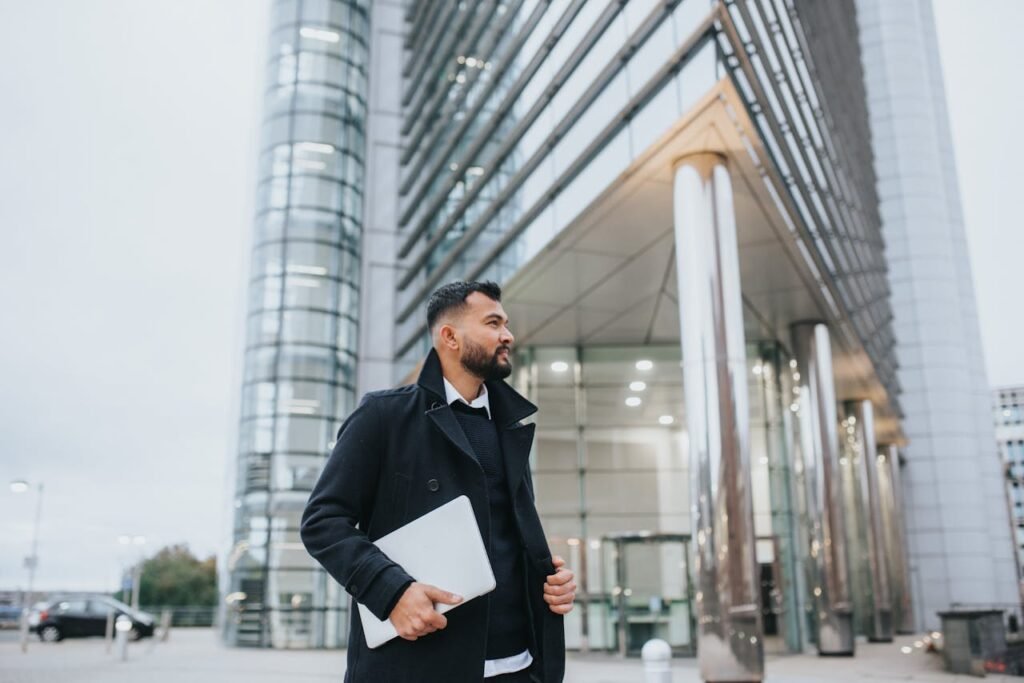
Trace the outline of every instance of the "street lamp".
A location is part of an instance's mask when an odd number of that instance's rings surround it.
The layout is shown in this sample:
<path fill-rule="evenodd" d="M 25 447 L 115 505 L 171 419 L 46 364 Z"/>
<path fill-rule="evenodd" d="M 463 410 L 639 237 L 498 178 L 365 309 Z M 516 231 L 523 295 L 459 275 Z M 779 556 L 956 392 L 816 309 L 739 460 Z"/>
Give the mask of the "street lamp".
<path fill-rule="evenodd" d="M 130 604 L 132 608 L 137 610 L 139 607 L 139 601 L 142 561 L 143 558 L 141 546 L 146 543 L 146 537 L 139 535 L 119 535 L 118 540 L 119 544 L 126 546 L 131 545 L 139 546 L 139 551 L 138 558 L 133 568 L 132 579 L 132 592 Z"/>
<path fill-rule="evenodd" d="M 38 536 L 43 490 L 43 482 L 37 482 L 37 494 L 36 507 L 32 538 L 31 554 L 25 558 L 24 564 L 28 571 L 28 580 L 27 589 L 23 597 L 23 603 L 21 627 L 21 648 L 23 652 L 27 652 L 28 630 L 28 618 L 35 573 L 38 563 Z M 10 489 L 12 493 L 19 494 L 26 493 L 31 488 L 29 482 L 22 480 L 15 480 L 10 483 Z"/>

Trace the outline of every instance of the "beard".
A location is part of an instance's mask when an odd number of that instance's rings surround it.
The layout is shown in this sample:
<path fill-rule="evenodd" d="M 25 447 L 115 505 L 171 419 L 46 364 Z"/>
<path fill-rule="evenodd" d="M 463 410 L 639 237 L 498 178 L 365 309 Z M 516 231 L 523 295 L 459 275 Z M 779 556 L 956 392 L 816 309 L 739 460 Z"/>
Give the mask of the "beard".
<path fill-rule="evenodd" d="M 498 347 L 493 354 L 488 353 L 486 348 L 466 339 L 465 344 L 465 352 L 459 360 L 463 367 L 469 372 L 485 381 L 503 380 L 511 374 L 512 369 L 511 360 L 502 363 L 498 355 L 503 351 L 510 351 L 510 347 L 503 345 Z"/>

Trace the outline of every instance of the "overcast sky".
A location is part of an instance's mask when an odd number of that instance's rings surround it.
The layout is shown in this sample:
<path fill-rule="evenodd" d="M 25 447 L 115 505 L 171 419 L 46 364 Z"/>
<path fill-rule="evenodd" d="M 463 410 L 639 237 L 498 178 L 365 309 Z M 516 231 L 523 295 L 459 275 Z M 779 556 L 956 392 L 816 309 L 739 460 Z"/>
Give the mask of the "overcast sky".
<path fill-rule="evenodd" d="M 221 550 L 227 542 L 227 476 L 233 444 L 242 339 L 243 285 L 252 209 L 266 0 L 0 0 L 0 444 L 0 590 L 24 586 L 35 496 L 9 494 L 6 482 L 19 478 L 45 482 L 36 587 L 110 590 L 134 551 L 117 544 L 119 534 L 145 535 L 147 554 L 169 543 L 186 542 L 201 556 Z M 1024 233 L 1010 203 L 1021 193 L 1024 145 L 1015 133 L 1023 116 L 1015 30 L 1024 24 L 1024 1 L 935 0 L 939 32 L 990 383 L 1024 383 L 1019 353 L 1024 338 L 1019 285 Z"/>

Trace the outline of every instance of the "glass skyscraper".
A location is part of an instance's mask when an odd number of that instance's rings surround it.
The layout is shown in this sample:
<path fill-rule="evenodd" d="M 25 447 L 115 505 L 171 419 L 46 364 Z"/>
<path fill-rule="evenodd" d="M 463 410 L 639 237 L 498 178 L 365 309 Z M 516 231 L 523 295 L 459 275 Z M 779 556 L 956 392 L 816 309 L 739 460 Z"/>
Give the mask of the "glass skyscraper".
<path fill-rule="evenodd" d="M 339 426 L 362 393 L 411 381 L 428 349 L 424 301 L 438 285 L 454 279 L 492 279 L 501 283 L 518 349 L 513 384 L 540 407 L 532 459 L 539 507 L 553 552 L 566 556 L 580 578 L 579 606 L 566 620 L 567 647 L 633 653 L 650 637 L 664 637 L 678 654 L 697 653 L 707 680 L 761 680 L 764 650 L 797 651 L 812 644 L 825 654 L 853 654 L 857 634 L 882 641 L 930 624 L 941 596 L 916 564 L 924 531 L 903 513 L 934 488 L 912 459 L 905 396 L 921 389 L 901 356 L 900 323 L 913 313 L 898 288 L 911 288 L 914 272 L 892 271 L 893 199 L 918 191 L 895 157 L 878 150 L 886 108 L 897 97 L 878 85 L 903 52 L 880 49 L 871 19 L 883 10 L 869 2 L 792 0 L 461 0 L 274 1 L 239 443 L 235 535 L 226 572 L 228 642 L 275 647 L 343 647 L 349 610 L 346 593 L 305 555 L 298 540 L 297 519 Z M 952 570 L 944 580 L 968 598 L 979 587 Z M 917 43 L 934 41 L 934 27 L 922 21 L 906 25 Z M 984 469 L 995 454 L 967 448 L 962 457 Z M 976 319 L 964 315 L 953 324 L 975 340 Z M 928 355 L 911 365 L 926 375 L 940 367 Z M 934 192 L 946 197 L 956 189 L 931 177 Z M 974 482 L 983 498 L 994 484 L 986 475 Z M 994 553 L 1002 537 L 991 532 L 984 541 Z"/>

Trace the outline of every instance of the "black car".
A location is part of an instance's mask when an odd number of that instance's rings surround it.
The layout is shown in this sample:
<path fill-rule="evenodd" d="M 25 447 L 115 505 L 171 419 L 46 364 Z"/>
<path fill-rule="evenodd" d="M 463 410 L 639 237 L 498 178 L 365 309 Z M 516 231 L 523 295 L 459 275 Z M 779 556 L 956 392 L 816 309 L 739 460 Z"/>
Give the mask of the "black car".
<path fill-rule="evenodd" d="M 113 612 L 115 621 L 119 615 L 125 615 L 131 620 L 132 628 L 128 636 L 134 641 L 154 634 L 154 617 L 147 613 L 135 610 L 121 602 L 108 596 L 98 595 L 76 595 L 62 597 L 51 602 L 38 614 L 38 623 L 31 624 L 31 631 L 38 634 L 40 639 L 46 642 L 56 642 L 68 637 L 105 636 L 108 614 Z"/>

